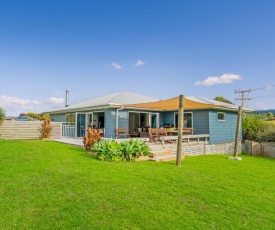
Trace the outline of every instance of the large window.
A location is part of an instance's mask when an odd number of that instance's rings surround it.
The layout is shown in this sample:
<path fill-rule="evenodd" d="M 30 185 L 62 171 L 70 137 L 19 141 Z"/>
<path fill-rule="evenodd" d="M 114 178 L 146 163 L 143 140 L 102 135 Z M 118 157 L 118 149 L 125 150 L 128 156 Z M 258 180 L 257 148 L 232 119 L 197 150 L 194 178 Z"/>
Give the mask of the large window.
<path fill-rule="evenodd" d="M 189 113 L 184 113 L 184 127 L 187 128 L 193 128 L 193 115 L 190 111 Z M 178 113 L 175 113 L 175 127 L 178 127 Z"/>
<path fill-rule="evenodd" d="M 66 114 L 66 123 L 74 123 L 75 121 L 75 113 L 71 114 Z"/>

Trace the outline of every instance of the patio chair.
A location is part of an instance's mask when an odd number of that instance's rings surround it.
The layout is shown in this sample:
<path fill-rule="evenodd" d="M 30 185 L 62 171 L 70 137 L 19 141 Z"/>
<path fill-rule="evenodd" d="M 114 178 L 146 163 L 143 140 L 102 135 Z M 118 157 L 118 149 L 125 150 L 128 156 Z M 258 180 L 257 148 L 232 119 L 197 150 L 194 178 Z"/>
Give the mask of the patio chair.
<path fill-rule="evenodd" d="M 161 136 L 167 136 L 167 130 L 164 128 L 159 128 L 158 131 L 158 135 Z"/>
<path fill-rule="evenodd" d="M 156 140 L 159 140 L 159 129 L 157 128 L 148 128 L 149 135 L 150 141 L 151 142 L 156 142 Z"/>
<path fill-rule="evenodd" d="M 117 128 L 116 131 L 116 138 L 119 139 L 121 137 L 129 138 L 130 137 L 130 133 L 129 135 L 126 128 Z"/>

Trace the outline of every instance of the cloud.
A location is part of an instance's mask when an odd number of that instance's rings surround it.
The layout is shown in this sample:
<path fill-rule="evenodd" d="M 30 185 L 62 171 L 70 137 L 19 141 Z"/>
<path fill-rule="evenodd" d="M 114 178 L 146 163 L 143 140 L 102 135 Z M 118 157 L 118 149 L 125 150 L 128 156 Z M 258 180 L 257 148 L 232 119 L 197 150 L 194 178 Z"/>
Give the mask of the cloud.
<path fill-rule="evenodd" d="M 27 112 L 36 110 L 41 104 L 39 101 L 33 100 L 28 100 L 16 97 L 12 97 L 3 95 L 4 96 L 0 96 L 0 107 L 2 107 L 8 112 L 13 112 L 17 114 L 18 114 L 22 112 Z"/>
<path fill-rule="evenodd" d="M 272 90 L 274 86 L 270 85 L 266 85 L 268 86 L 265 86 L 265 90 Z"/>
<path fill-rule="evenodd" d="M 223 75 L 219 77 L 213 76 L 211 76 L 206 79 L 202 81 L 198 81 L 193 84 L 197 86 L 200 85 L 205 86 L 209 86 L 217 84 L 230 84 L 234 82 L 236 80 L 240 80 L 243 78 L 239 75 L 233 74 L 228 73 L 230 74 L 223 74 Z"/>
<path fill-rule="evenodd" d="M 143 65 L 146 63 L 142 60 L 137 60 L 137 62 L 133 65 L 136 67 L 138 67 Z"/>
<path fill-rule="evenodd" d="M 120 70 L 118 69 L 122 69 L 125 68 L 121 65 L 117 63 L 113 62 L 110 64 L 113 68 Z"/>
<path fill-rule="evenodd" d="M 59 105 L 64 103 L 64 99 L 62 98 L 51 97 L 50 99 L 49 97 L 49 102 L 51 102 L 51 103 Z"/>

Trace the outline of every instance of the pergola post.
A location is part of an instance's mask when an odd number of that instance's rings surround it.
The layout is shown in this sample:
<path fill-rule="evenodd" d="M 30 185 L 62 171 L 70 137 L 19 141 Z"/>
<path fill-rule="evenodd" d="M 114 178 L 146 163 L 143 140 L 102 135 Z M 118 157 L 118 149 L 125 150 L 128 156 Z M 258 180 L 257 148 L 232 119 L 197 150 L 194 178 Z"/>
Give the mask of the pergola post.
<path fill-rule="evenodd" d="M 184 109 L 184 95 L 180 95 L 179 98 L 179 102 L 178 119 L 178 133 L 177 150 L 176 165 L 180 167 L 181 167 L 181 163 L 182 145 L 182 135 L 183 127 Z"/>

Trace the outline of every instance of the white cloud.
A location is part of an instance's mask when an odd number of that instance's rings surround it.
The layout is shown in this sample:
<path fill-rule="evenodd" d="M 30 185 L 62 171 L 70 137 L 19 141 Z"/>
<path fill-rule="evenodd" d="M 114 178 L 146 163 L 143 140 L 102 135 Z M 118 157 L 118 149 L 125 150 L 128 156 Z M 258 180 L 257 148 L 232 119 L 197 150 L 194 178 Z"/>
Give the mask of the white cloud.
<path fill-rule="evenodd" d="M 234 82 L 236 80 L 240 80 L 243 78 L 239 75 L 233 74 L 228 73 L 230 74 L 223 74 L 223 75 L 219 77 L 213 76 L 211 76 L 206 79 L 202 81 L 196 81 L 194 85 L 210 86 L 216 84 L 230 84 Z"/>
<path fill-rule="evenodd" d="M 49 102 L 53 103 L 54 104 L 59 105 L 64 103 L 64 99 L 62 98 L 51 97 L 50 99 L 49 97 Z"/>
<path fill-rule="evenodd" d="M 117 63 L 113 62 L 110 64 L 113 68 L 120 70 L 118 69 L 122 69 L 125 68 L 121 65 Z"/>
<path fill-rule="evenodd" d="M 136 67 L 138 67 L 143 65 L 146 63 L 142 60 L 137 60 L 137 62 L 133 65 Z"/>
<path fill-rule="evenodd" d="M 33 100 L 28 100 L 16 97 L 12 97 L 3 95 L 4 96 L 0 96 L 0 107 L 2 107 L 8 112 L 13 112 L 14 114 L 18 114 L 24 112 L 28 112 L 36 110 L 41 104 L 39 101 Z"/>

